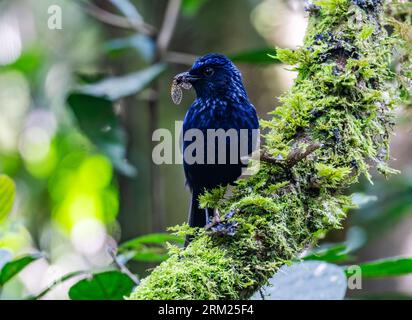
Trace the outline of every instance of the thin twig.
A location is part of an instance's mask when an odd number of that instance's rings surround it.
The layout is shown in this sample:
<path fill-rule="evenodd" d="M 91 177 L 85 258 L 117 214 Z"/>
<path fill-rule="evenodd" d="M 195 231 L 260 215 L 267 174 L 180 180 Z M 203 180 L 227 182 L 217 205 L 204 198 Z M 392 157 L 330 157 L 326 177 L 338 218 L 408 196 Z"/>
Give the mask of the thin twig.
<path fill-rule="evenodd" d="M 322 144 L 318 142 L 310 143 L 306 148 L 301 149 L 298 144 L 289 154 L 286 160 L 282 160 L 271 157 L 265 150 L 262 150 L 260 154 L 260 160 L 269 163 L 279 165 L 290 168 L 294 166 L 299 162 L 311 154 L 318 149 L 322 147 Z"/>
<path fill-rule="evenodd" d="M 285 160 L 282 160 L 274 158 L 268 154 L 265 150 L 261 150 L 260 155 L 260 156 L 259 160 L 272 164 L 280 165 L 284 165 L 285 164 Z"/>
<path fill-rule="evenodd" d="M 266 300 L 262 289 L 261 287 L 259 290 L 260 295 L 262 300 Z"/>
<path fill-rule="evenodd" d="M 95 18 L 100 21 L 113 26 L 121 28 L 133 30 L 146 35 L 153 36 L 155 33 L 155 29 L 150 25 L 144 22 L 136 21 L 132 21 L 127 18 L 107 11 L 99 7 L 92 3 L 81 0 L 82 3 L 84 3 L 84 8 L 87 13 Z"/>
<path fill-rule="evenodd" d="M 287 161 L 289 167 L 292 167 L 312 153 L 323 146 L 321 145 L 324 145 L 318 142 L 314 142 L 302 149 L 298 146 L 291 151 L 288 156 L 286 161 Z"/>
<path fill-rule="evenodd" d="M 160 56 L 164 54 L 169 46 L 172 36 L 174 32 L 177 21 L 179 14 L 181 4 L 181 0 L 170 0 L 168 3 L 165 14 L 162 26 L 158 35 L 157 42 L 157 49 Z"/>
<path fill-rule="evenodd" d="M 111 257 L 112 257 L 113 261 L 120 271 L 130 277 L 130 278 L 136 285 L 140 285 L 140 281 L 138 277 L 134 274 L 126 267 L 124 263 L 121 262 L 118 258 L 114 249 L 112 248 L 108 248 L 108 252 Z"/>
<path fill-rule="evenodd" d="M 38 300 L 44 296 L 58 285 L 72 278 L 77 276 L 90 274 L 90 272 L 88 271 L 76 271 L 67 274 L 53 281 L 52 284 L 38 294 L 37 295 L 26 298 L 26 300 Z"/>
<path fill-rule="evenodd" d="M 188 66 L 192 66 L 193 62 L 196 60 L 197 56 L 191 54 L 179 52 L 169 51 L 165 53 L 164 59 L 165 61 L 171 63 L 184 65 Z"/>

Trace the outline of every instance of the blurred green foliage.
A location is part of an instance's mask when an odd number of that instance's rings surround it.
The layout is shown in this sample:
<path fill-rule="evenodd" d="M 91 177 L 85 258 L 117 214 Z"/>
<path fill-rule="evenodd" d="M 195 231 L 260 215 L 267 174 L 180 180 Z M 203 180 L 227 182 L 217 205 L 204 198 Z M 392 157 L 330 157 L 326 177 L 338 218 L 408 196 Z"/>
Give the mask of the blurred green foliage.
<path fill-rule="evenodd" d="M 148 274 L 146 269 L 168 258 L 167 251 L 170 244 L 182 246 L 183 238 L 154 229 L 153 222 L 157 217 L 150 203 L 150 197 L 156 197 L 166 208 L 166 225 L 173 225 L 186 220 L 188 196 L 184 189 L 184 177 L 180 166 L 161 167 L 162 186 L 154 195 L 151 191 L 151 133 L 149 127 L 152 110 L 148 107 L 154 98 L 158 101 L 157 126 L 174 130 L 174 121 L 183 119 L 186 109 L 172 107 L 168 88 L 173 75 L 186 69 L 195 56 L 214 51 L 225 53 L 240 65 L 252 100 L 262 116 L 275 107 L 274 97 L 285 88 L 277 73 L 279 62 L 271 57 L 275 55 L 277 43 L 259 30 L 276 31 L 277 26 L 266 25 L 267 20 L 280 21 L 279 14 L 297 14 L 287 9 L 284 2 L 267 0 L 237 1 L 183 0 L 178 23 L 168 51 L 158 64 L 156 39 L 152 34 L 138 32 L 132 28 L 119 28 L 100 21 L 86 11 L 88 1 L 50 0 L 0 2 L 0 44 L 7 40 L 10 46 L 2 48 L 0 56 L 8 60 L 0 65 L 0 223 L 0 298 L 52 298 L 54 290 L 60 292 L 57 298 L 88 299 L 121 299 L 129 294 L 136 284 L 124 268 L 140 275 Z M 326 239 L 324 244 L 308 253 L 303 260 L 320 260 L 342 265 L 362 261 L 361 252 L 383 233 L 388 232 L 412 212 L 412 179 L 406 177 L 380 182 L 373 187 L 363 183 L 357 191 L 366 203 L 353 215 L 344 240 Z M 168 1 L 148 1 L 109 0 L 92 2 L 103 9 L 138 24 L 150 22 L 156 30 L 160 29 Z M 360 264 L 368 276 L 392 276 L 410 272 L 409 260 L 403 259 Z M 63 8 L 63 30 L 47 29 L 47 8 L 56 4 Z M 37 286 L 30 287 L 23 273 L 28 269 Z M 260 9 L 268 5 L 280 8 L 271 12 Z M 365 194 L 375 194 L 378 201 L 371 201 Z M 119 248 L 112 255 L 107 252 L 107 247 Z"/>
<path fill-rule="evenodd" d="M 7 217 L 12 208 L 13 202 L 14 204 L 15 192 L 15 185 L 12 179 L 5 175 L 0 175 L 0 223 L 2 223 Z"/>
<path fill-rule="evenodd" d="M 41 255 L 37 254 L 33 254 L 31 255 L 26 255 L 22 257 L 17 258 L 11 261 L 5 263 L 2 267 L 0 274 L 0 288 L 4 286 L 5 284 L 22 270 L 28 265 L 38 259 L 42 257 Z"/>
<path fill-rule="evenodd" d="M 124 297 L 129 295 L 136 284 L 126 275 L 117 271 L 106 271 L 108 272 L 97 273 L 88 278 L 81 280 L 69 289 L 69 297 L 73 300 L 122 300 Z"/>

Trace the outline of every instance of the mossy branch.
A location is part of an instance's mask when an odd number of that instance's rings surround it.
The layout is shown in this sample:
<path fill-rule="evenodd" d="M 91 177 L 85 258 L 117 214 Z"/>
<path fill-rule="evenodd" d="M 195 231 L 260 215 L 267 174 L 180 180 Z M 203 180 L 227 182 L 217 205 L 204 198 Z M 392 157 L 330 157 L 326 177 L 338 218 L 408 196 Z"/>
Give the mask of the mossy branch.
<path fill-rule="evenodd" d="M 389 159 L 389 137 L 394 123 L 393 110 L 398 100 L 399 87 L 394 84 L 394 74 L 390 68 L 394 46 L 400 43 L 386 32 L 382 0 L 321 0 L 310 7 L 310 21 L 303 47 L 296 51 L 280 50 L 279 58 L 296 65 L 298 76 L 292 89 L 281 98 L 282 105 L 272 112 L 271 121 L 262 121 L 262 126 L 269 130 L 264 136 L 264 159 L 257 174 L 238 181 L 234 187 L 217 189 L 200 197 L 201 204 L 218 209 L 224 218 L 209 230 L 195 230 L 196 237 L 186 249 L 171 247 L 169 259 L 153 270 L 150 276 L 143 280 L 129 299 L 246 299 L 266 282 L 280 267 L 295 258 L 308 245 L 314 243 L 330 229 L 339 228 L 347 210 L 353 206 L 350 198 L 343 193 L 363 174 L 370 180 L 369 169 L 374 166 L 385 175 L 395 172 L 385 164 Z M 177 229 L 181 233 L 193 231 L 184 226 Z"/>

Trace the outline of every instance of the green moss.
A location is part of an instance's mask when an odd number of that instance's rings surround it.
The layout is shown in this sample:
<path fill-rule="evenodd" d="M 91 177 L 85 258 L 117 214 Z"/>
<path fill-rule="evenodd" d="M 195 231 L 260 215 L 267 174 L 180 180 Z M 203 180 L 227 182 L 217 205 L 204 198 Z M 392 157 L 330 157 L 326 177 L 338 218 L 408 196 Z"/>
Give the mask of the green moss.
<path fill-rule="evenodd" d="M 400 89 L 399 100 L 407 107 L 412 107 L 412 83 L 411 85 L 412 74 L 412 2 L 404 2 L 402 3 L 397 0 L 386 5 L 387 21 L 394 30 L 394 34 L 391 39 L 396 43 L 398 56 L 396 62 L 398 71 L 396 76 Z"/>
<path fill-rule="evenodd" d="M 306 58 L 306 52 L 303 50 L 294 50 L 281 48 L 277 48 L 275 58 L 286 64 L 290 65 L 294 65 L 300 62 L 304 62 Z"/>
<path fill-rule="evenodd" d="M 359 35 L 359 39 L 364 41 L 365 40 L 366 40 L 372 35 L 375 30 L 374 26 L 370 25 L 365 25 L 362 29 Z"/>
<path fill-rule="evenodd" d="M 319 0 L 314 2 L 316 5 L 321 7 L 322 11 L 321 11 L 324 16 L 329 18 L 339 16 L 345 13 L 348 7 L 349 1 L 345 0 Z"/>
<path fill-rule="evenodd" d="M 334 166 L 322 163 L 316 163 L 315 168 L 317 172 L 317 177 L 323 185 L 323 186 L 331 188 L 339 187 L 339 185 L 342 185 L 347 178 L 348 178 L 352 171 L 351 167 L 334 167 Z"/>
<path fill-rule="evenodd" d="M 237 222 L 234 236 L 198 229 L 196 237 L 186 250 L 171 248 L 171 258 L 156 268 L 131 295 L 131 299 L 229 299 L 248 298 L 256 289 L 265 284 L 281 265 L 289 263 L 309 244 L 314 243 L 330 229 L 340 228 L 347 210 L 353 206 L 350 198 L 344 195 L 345 190 L 363 174 L 370 180 L 369 167 L 374 166 L 385 174 L 394 173 L 385 163 L 389 158 L 389 138 L 393 124 L 393 110 L 397 99 L 395 89 L 391 83 L 394 77 L 389 67 L 394 43 L 383 27 L 382 6 L 365 9 L 348 0 L 323 0 L 315 3 L 321 7 L 320 11 L 312 14 L 303 47 L 298 50 L 277 50 L 277 57 L 286 63 L 295 64 L 299 74 L 292 89 L 281 97 L 282 105 L 272 112 L 272 119 L 260 122 L 266 130 L 264 137 L 265 153 L 279 160 L 273 163 L 262 163 L 258 173 L 246 179 L 239 180 L 233 187 L 216 189 L 201 196 L 202 206 L 218 207 L 224 222 Z M 320 147 L 292 166 L 288 165 L 290 156 L 309 147 L 316 142 Z M 189 231 L 185 225 L 179 232 L 184 233 Z"/>
<path fill-rule="evenodd" d="M 210 299 L 233 298 L 237 297 L 237 291 L 247 288 L 249 279 L 242 273 L 237 272 L 237 261 L 228 257 L 224 250 L 215 250 L 212 242 L 208 237 L 204 236 L 199 238 L 186 250 L 184 250 L 174 247 L 172 256 L 153 271 L 150 277 L 143 279 L 139 289 L 130 298 L 135 299 L 171 299 Z"/>
<path fill-rule="evenodd" d="M 220 208 L 222 201 L 224 201 L 224 197 L 226 192 L 226 187 L 219 187 L 205 193 L 199 197 L 200 207 L 205 208 Z"/>

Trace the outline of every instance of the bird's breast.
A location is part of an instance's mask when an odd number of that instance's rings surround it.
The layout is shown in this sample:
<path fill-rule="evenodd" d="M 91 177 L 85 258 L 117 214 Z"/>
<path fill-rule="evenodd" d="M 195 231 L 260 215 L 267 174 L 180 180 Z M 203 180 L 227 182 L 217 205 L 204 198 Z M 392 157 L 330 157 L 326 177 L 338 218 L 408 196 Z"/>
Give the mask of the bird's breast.
<path fill-rule="evenodd" d="M 250 128 L 254 127 L 253 123 L 256 116 L 253 106 L 238 106 L 224 101 L 213 99 L 208 99 L 203 102 L 194 103 L 187 113 L 184 122 L 184 130 L 196 128 L 197 129 L 229 129 L 233 128 L 237 129 L 244 128 Z"/>

